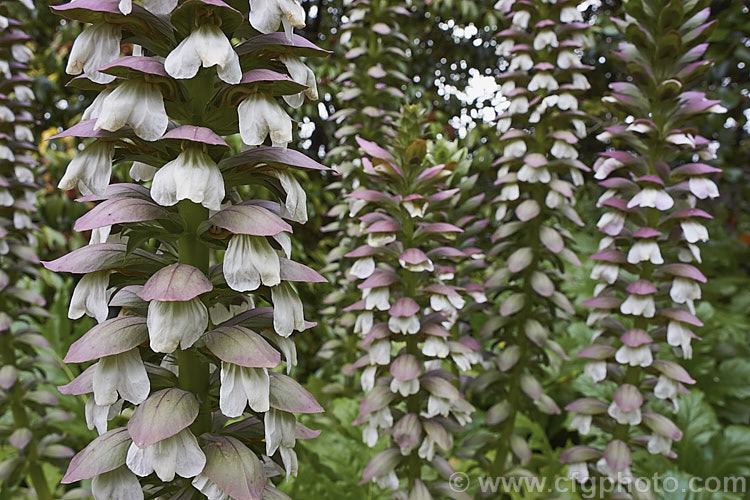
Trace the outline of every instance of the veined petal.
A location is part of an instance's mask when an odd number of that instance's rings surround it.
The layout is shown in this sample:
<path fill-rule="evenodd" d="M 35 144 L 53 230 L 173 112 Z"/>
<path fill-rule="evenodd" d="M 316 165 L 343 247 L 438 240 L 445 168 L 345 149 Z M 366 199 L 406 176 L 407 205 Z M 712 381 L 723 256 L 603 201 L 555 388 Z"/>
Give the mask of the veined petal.
<path fill-rule="evenodd" d="M 164 106 L 163 96 L 157 87 L 148 83 L 137 80 L 128 80 L 117 87 L 103 102 L 99 116 L 95 125 L 95 129 L 102 129 L 114 132 L 129 124 L 140 138 L 149 141 L 158 140 L 165 132 L 168 125 L 168 118 Z"/>
<path fill-rule="evenodd" d="M 119 25 L 104 23 L 98 23 L 87 27 L 76 39 L 71 50 L 66 70 L 67 74 L 78 75 L 83 71 L 94 82 L 104 84 L 114 81 L 115 76 L 102 73 L 96 70 L 118 58 L 120 54 L 121 32 Z"/>
<path fill-rule="evenodd" d="M 79 319 L 85 314 L 96 319 L 99 324 L 106 320 L 109 313 L 107 290 L 111 271 L 99 271 L 84 275 L 76 286 L 73 292 L 69 308 L 68 315 L 69 319 Z"/>
<path fill-rule="evenodd" d="M 177 349 L 178 345 L 183 349 L 191 347 L 205 331 L 208 325 L 208 312 L 201 299 L 197 297 L 191 300 L 182 302 L 178 301 L 172 302 L 151 301 L 148 308 L 147 323 L 151 349 L 156 352 L 170 353 Z"/>
<path fill-rule="evenodd" d="M 96 141 L 90 145 L 70 162 L 58 186 L 61 190 L 69 190 L 74 188 L 77 184 L 81 194 L 87 195 L 94 194 L 98 196 L 103 196 L 110 180 L 114 153 L 114 147 L 112 143 L 104 141 Z"/>
<path fill-rule="evenodd" d="M 166 164 L 157 171 L 153 179 L 151 194 L 154 201 L 163 206 L 171 206 L 176 204 L 179 200 L 188 199 L 212 210 L 220 210 L 220 206 L 225 194 L 223 178 L 215 162 L 205 153 L 196 148 L 187 148 L 174 160 Z"/>
<path fill-rule="evenodd" d="M 272 300 L 274 307 L 273 317 L 274 319 L 274 330 L 283 337 L 288 337 L 294 330 L 303 331 L 305 327 L 304 313 L 302 303 L 299 297 L 288 282 L 283 282 L 276 286 L 272 287 Z"/>
<path fill-rule="evenodd" d="M 280 283 L 280 263 L 278 255 L 270 245 L 265 237 L 246 235 L 235 235 L 230 240 L 225 257 L 223 270 L 227 284 L 235 291 L 251 291 L 257 289 L 261 283 L 267 286 L 274 286 Z"/>
<path fill-rule="evenodd" d="M 250 95 L 238 105 L 239 130 L 242 140 L 246 145 L 255 146 L 262 144 L 269 135 L 274 146 L 285 147 L 292 139 L 292 120 L 275 99 L 261 92 Z"/>
<path fill-rule="evenodd" d="M 306 204 L 307 197 L 305 191 L 292 173 L 287 170 L 275 170 L 274 174 L 279 180 L 286 193 L 286 198 L 284 203 L 281 207 L 281 217 L 288 217 L 297 222 L 306 223 L 308 219 Z"/>
<path fill-rule="evenodd" d="M 93 495 L 96 500 L 144 500 L 143 491 L 137 477 L 126 466 L 122 466 L 114 470 L 94 477 L 92 481 L 92 491 Z"/>

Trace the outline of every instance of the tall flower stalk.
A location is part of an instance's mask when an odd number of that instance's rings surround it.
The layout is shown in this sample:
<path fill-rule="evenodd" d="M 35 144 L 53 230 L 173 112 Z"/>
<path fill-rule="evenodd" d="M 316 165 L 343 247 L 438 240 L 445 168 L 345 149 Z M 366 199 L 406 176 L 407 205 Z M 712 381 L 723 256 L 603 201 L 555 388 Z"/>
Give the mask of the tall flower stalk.
<path fill-rule="evenodd" d="M 44 469 L 45 462 L 63 466 L 64 459 L 73 455 L 73 451 L 61 443 L 62 436 L 54 423 L 71 418 L 67 413 L 57 408 L 58 400 L 51 387 L 45 385 L 46 370 L 50 368 L 50 357 L 43 352 L 49 345 L 37 329 L 39 321 L 49 316 L 44 308 L 45 300 L 33 290 L 39 274 L 40 262 L 36 252 L 38 228 L 34 214 L 36 202 L 38 153 L 33 129 L 35 125 L 34 93 L 31 86 L 32 81 L 27 74 L 33 55 L 29 36 L 24 33 L 24 25 L 17 19 L 24 19 L 34 6 L 30 1 L 0 6 L 0 408 L 10 418 L 0 431 L 3 447 L 13 451 L 0 462 L 0 489 L 7 495 L 45 500 L 55 498 L 57 493 L 49 486 Z"/>
<path fill-rule="evenodd" d="M 81 122 L 56 137 L 80 137 L 85 146 L 59 182 L 62 189 L 78 188 L 86 202 L 101 202 L 76 222 L 77 231 L 91 231 L 90 244 L 44 265 L 54 271 L 82 274 L 70 302 L 69 317 L 92 316 L 99 323 L 69 348 L 67 363 L 93 363 L 61 392 L 68 394 L 93 394 L 86 403 L 87 423 L 101 434 L 73 459 L 63 482 L 70 483 L 91 478 L 94 498 L 190 496 L 197 490 L 209 498 L 284 498 L 270 479 L 281 474 L 296 475 L 298 467 L 294 441 L 318 435 L 295 421 L 295 414 L 323 411 L 311 394 L 279 369 L 284 358 L 287 374 L 297 359 L 292 334 L 310 327 L 293 283 L 324 281 L 317 272 L 290 259 L 292 224 L 307 221 L 306 193 L 293 174 L 296 169 L 325 170 L 323 166 L 286 146 L 293 140 L 293 125 L 278 97 L 295 107 L 316 96 L 314 75 L 301 58 L 327 54 L 292 30 L 304 26 L 304 11 L 296 1 L 254 0 L 250 5 L 212 0 L 144 0 L 142 5 L 124 0 L 79 0 L 53 8 L 67 18 L 89 23 L 73 45 L 67 70 L 76 76 L 70 85 L 98 93 Z M 113 168 L 126 172 L 138 183 L 110 183 Z"/>
<path fill-rule="evenodd" d="M 362 388 L 367 394 L 362 402 L 356 424 L 363 424 L 363 440 L 372 448 L 384 434 L 390 446 L 372 458 L 363 473 L 363 482 L 373 480 L 382 487 L 394 490 L 398 498 L 429 498 L 450 493 L 446 480 L 453 471 L 447 460 L 450 456 L 455 432 L 470 421 L 473 408 L 459 391 L 457 375 L 478 360 L 473 339 L 460 337 L 455 326 L 457 316 L 466 302 L 463 290 L 453 285 L 449 268 L 467 258 L 462 251 L 451 247 L 451 243 L 462 230 L 445 219 L 451 217 L 443 211 L 461 194 L 452 186 L 455 163 L 433 164 L 427 151 L 432 147 L 423 137 L 423 113 L 411 105 L 403 110 L 397 137 L 389 151 L 374 143 L 361 139 L 357 140 L 366 156 L 361 160 L 365 176 L 361 187 L 348 196 L 362 202 L 355 214 L 360 223 L 360 245 L 345 255 L 351 263 L 350 279 L 357 280 L 362 299 L 346 308 L 357 315 L 353 333 L 360 334 L 366 354 L 355 363 L 354 368 L 359 369 Z M 440 474 L 431 479 L 422 472 L 426 464 Z"/>
<path fill-rule="evenodd" d="M 577 355 L 586 360 L 585 374 L 598 383 L 606 383 L 608 398 L 583 397 L 566 408 L 573 413 L 573 424 L 583 436 L 595 425 L 607 439 L 601 446 L 577 446 L 567 450 L 561 459 L 568 464 L 569 475 L 583 481 L 596 472 L 624 484 L 633 479 L 630 468 L 634 453 L 645 448 L 650 453 L 672 456 L 671 443 L 680 439 L 683 433 L 666 415 L 677 409 L 680 393 L 694 381 L 676 361 L 691 357 L 696 328 L 702 324 L 695 314 L 695 302 L 701 298 L 701 284 L 707 280 L 696 266 L 702 261 L 699 244 L 708 240 L 708 232 L 703 223 L 712 216 L 699 207 L 701 201 L 718 197 L 717 187 L 709 177 L 719 170 L 703 162 L 717 158 L 715 144 L 696 133 L 693 127 L 702 115 L 725 112 L 718 101 L 707 99 L 703 92 L 692 90 L 712 63 L 701 58 L 709 45 L 705 43 L 715 26 L 705 2 L 649 0 L 625 3 L 626 18 L 613 20 L 624 37 L 614 55 L 632 77 L 632 81 L 611 83 L 611 92 L 604 100 L 618 121 L 597 137 L 609 146 L 594 164 L 595 177 L 605 190 L 597 204 L 602 213 L 597 225 L 602 234 L 591 277 L 598 281 L 594 297 L 583 303 L 593 309 L 587 323 L 596 329 L 591 345 Z"/>
<path fill-rule="evenodd" d="M 578 141 L 587 135 L 583 114 L 578 109 L 580 96 L 589 86 L 580 57 L 588 26 L 582 20 L 577 1 L 550 2 L 534 0 L 526 2 L 499 2 L 498 6 L 510 21 L 510 27 L 499 33 L 498 52 L 506 62 L 500 78 L 502 91 L 509 101 L 509 107 L 499 118 L 497 127 L 502 154 L 496 161 L 498 194 L 491 200 L 496 226 L 489 255 L 492 272 L 485 284 L 490 304 L 499 304 L 482 330 L 481 338 L 484 350 L 484 370 L 473 382 L 470 390 L 485 412 L 487 434 L 481 441 L 479 460 L 484 470 L 494 476 L 512 473 L 527 465 L 533 456 L 527 436 L 516 428 L 518 414 L 532 416 L 560 414 L 561 410 L 541 383 L 545 366 L 567 356 L 552 337 L 560 318 L 574 312 L 570 301 L 561 290 L 565 263 L 580 264 L 575 252 L 570 248 L 571 236 L 567 229 L 571 224 L 582 225 L 575 207 L 575 193 L 583 182 L 583 173 L 589 170 L 578 158 Z"/>

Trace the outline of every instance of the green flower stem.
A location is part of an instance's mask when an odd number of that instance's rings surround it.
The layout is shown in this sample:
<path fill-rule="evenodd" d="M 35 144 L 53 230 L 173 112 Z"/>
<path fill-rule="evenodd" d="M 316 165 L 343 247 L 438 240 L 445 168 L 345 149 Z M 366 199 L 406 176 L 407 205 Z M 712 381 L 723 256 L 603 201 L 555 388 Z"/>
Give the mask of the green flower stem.
<path fill-rule="evenodd" d="M 35 441 L 33 439 L 26 448 L 28 471 L 30 482 L 36 494 L 37 500 L 52 500 L 53 498 L 43 470 L 37 460 L 38 452 Z M 8 393 L 9 404 L 13 418 L 15 428 L 30 428 L 30 422 L 23 405 L 21 401 L 20 384 L 17 383 L 12 392 Z M 16 366 L 17 360 L 15 353 L 10 343 L 11 337 L 9 333 L 0 336 L 0 353 L 2 356 L 3 365 Z"/>
<path fill-rule="evenodd" d="M 179 368 L 178 387 L 195 394 L 201 404 L 198 416 L 190 428 L 196 436 L 211 430 L 211 407 L 209 397 L 209 385 L 210 373 L 208 365 L 195 348 L 190 349 L 177 351 L 177 363 Z M 178 244 L 180 263 L 193 266 L 207 274 L 209 266 L 209 249 L 200 240 L 197 233 L 198 226 L 208 218 L 208 209 L 203 207 L 188 200 L 183 200 L 178 203 L 178 211 L 186 226 L 185 231 Z"/>

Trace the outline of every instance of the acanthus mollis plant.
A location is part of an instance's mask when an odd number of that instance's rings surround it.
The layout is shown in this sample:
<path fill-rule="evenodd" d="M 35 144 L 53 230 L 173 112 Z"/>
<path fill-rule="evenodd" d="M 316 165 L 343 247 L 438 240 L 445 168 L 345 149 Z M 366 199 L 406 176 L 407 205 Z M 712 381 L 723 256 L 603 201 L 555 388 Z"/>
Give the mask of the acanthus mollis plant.
<path fill-rule="evenodd" d="M 589 168 L 579 160 L 578 142 L 587 135 L 584 114 L 578 110 L 580 96 L 589 86 L 585 74 L 589 68 L 583 65 L 580 58 L 588 26 L 582 20 L 577 1 L 546 2 L 542 0 L 514 1 L 499 4 L 511 26 L 499 33 L 498 53 L 505 59 L 500 77 L 502 92 L 509 101 L 508 109 L 498 117 L 499 146 L 502 154 L 496 161 L 498 194 L 490 201 L 496 226 L 487 254 L 491 267 L 484 287 L 493 307 L 479 335 L 483 348 L 483 369 L 467 389 L 472 395 L 472 401 L 485 412 L 486 431 L 472 438 L 478 449 L 479 466 L 491 476 L 522 473 L 535 451 L 529 441 L 529 431 L 516 427 L 520 414 L 536 420 L 562 411 L 551 395 L 555 389 L 544 386 L 547 370 L 568 357 L 554 339 L 560 320 L 575 312 L 560 286 L 565 281 L 565 264 L 580 265 L 567 228 L 583 224 L 575 208 L 576 192 Z"/>
<path fill-rule="evenodd" d="M 360 406 L 360 415 L 354 423 L 363 426 L 363 439 L 368 446 L 374 447 L 381 436 L 385 436 L 389 447 L 373 457 L 363 472 L 363 483 L 372 480 L 382 487 L 392 489 L 397 498 L 433 498 L 452 494 L 446 481 L 454 471 L 448 461 L 451 455 L 454 434 L 470 421 L 473 408 L 459 391 L 458 374 L 469 369 L 478 359 L 474 339 L 461 338 L 454 327 L 458 315 L 466 302 L 465 291 L 454 285 L 445 269 L 467 258 L 462 251 L 452 247 L 452 242 L 462 230 L 446 220 L 451 216 L 444 212 L 461 193 L 451 185 L 454 163 L 435 165 L 427 161 L 428 142 L 423 138 L 424 114 L 415 106 L 406 106 L 403 112 L 397 136 L 388 151 L 373 142 L 357 139 L 365 155 L 362 159 L 363 185 L 348 196 L 364 202 L 356 214 L 360 229 L 359 245 L 345 255 L 351 266 L 348 275 L 357 285 L 362 298 L 345 309 L 357 315 L 352 333 L 359 336 L 366 352 L 351 369 L 359 371 L 362 389 L 367 392 Z M 425 474 L 425 466 L 433 471 Z"/>
<path fill-rule="evenodd" d="M 238 499 L 285 498 L 270 479 L 283 473 L 295 476 L 298 466 L 294 443 L 318 434 L 296 422 L 295 414 L 323 411 L 312 395 L 280 370 L 283 356 L 287 373 L 297 361 L 293 333 L 309 328 L 294 282 L 324 282 L 317 272 L 291 259 L 293 223 L 307 221 L 306 193 L 295 177 L 295 169 L 325 170 L 323 166 L 286 147 L 293 137 L 293 125 L 279 98 L 296 107 L 315 94 L 315 77 L 300 58 L 327 54 L 292 30 L 304 25 L 304 11 L 296 1 L 258 0 L 228 3 L 218 0 L 156 1 L 79 0 L 52 8 L 67 18 L 89 23 L 74 44 L 66 70 L 77 75 L 71 86 L 99 92 L 79 123 L 56 137 L 79 137 L 85 144 L 60 181 L 61 189 L 79 188 L 84 202 L 101 202 L 76 222 L 77 231 L 92 231 L 89 244 L 45 265 L 50 270 L 83 275 L 70 300 L 69 317 L 92 316 L 99 323 L 70 347 L 65 361 L 89 364 L 75 380 L 59 389 L 66 394 L 91 394 L 86 405 L 86 423 L 100 435 L 72 459 L 63 483 L 91 479 L 94 498 L 183 498 Z M 122 179 L 127 173 L 139 183 L 109 183 L 114 167 Z"/>
<path fill-rule="evenodd" d="M 31 2 L 6 2 L 0 8 L 0 414 L 4 416 L 0 434 L 4 450 L 0 470 L 0 490 L 8 496 L 49 500 L 60 497 L 64 494 L 51 488 L 44 467 L 51 465 L 62 468 L 74 452 L 63 443 L 63 436 L 56 423 L 70 419 L 70 415 L 58 407 L 58 398 L 46 379 L 55 361 L 45 350 L 50 345 L 37 329 L 40 321 L 50 316 L 44 308 L 45 300 L 35 291 L 40 265 L 36 250 L 38 246 L 36 212 L 37 141 L 32 131 L 36 111 L 32 80 L 27 74 L 33 55 L 29 36 L 24 33 L 24 24 L 17 19 L 27 18 L 34 7 Z"/>
<path fill-rule="evenodd" d="M 638 454 L 649 453 L 673 456 L 672 443 L 682 438 L 682 432 L 667 415 L 677 408 L 680 394 L 694 381 L 677 360 L 692 357 L 691 345 L 702 322 L 695 316 L 695 302 L 701 298 L 701 284 L 707 280 L 697 267 L 701 260 L 699 244 L 709 239 L 704 222 L 712 216 L 699 207 L 702 200 L 718 197 L 717 187 L 709 177 L 719 170 L 704 162 L 716 158 L 716 145 L 692 128 L 705 114 L 725 112 L 718 101 L 707 99 L 703 92 L 692 90 L 712 63 L 701 58 L 709 45 L 705 43 L 715 26 L 705 1 L 636 0 L 625 3 L 625 19 L 613 20 L 624 38 L 614 55 L 632 77 L 632 81 L 611 83 L 611 93 L 603 99 L 619 122 L 607 128 L 598 138 L 610 145 L 594 164 L 595 177 L 605 190 L 597 202 L 602 213 L 597 225 L 602 235 L 591 276 L 597 283 L 594 297 L 583 303 L 593 309 L 587 323 L 596 329 L 591 344 L 577 355 L 586 360 L 585 374 L 599 384 L 606 384 L 608 398 L 588 397 L 573 401 L 567 408 L 573 415 L 572 423 L 581 435 L 595 434 L 597 446 L 574 446 L 560 458 L 568 464 L 569 475 L 583 482 L 593 473 L 608 476 L 623 484 L 632 481 L 631 463 L 638 467 Z"/>
<path fill-rule="evenodd" d="M 340 177 L 326 187 L 335 195 L 336 203 L 326 215 L 334 220 L 323 228 L 332 235 L 324 271 L 333 272 L 338 286 L 324 300 L 322 315 L 337 319 L 330 325 L 339 337 L 324 344 L 319 355 L 331 359 L 340 355 L 350 364 L 357 352 L 356 339 L 347 334 L 356 320 L 353 314 L 342 311 L 340 305 L 347 303 L 348 297 L 359 295 L 341 268 L 342 255 L 351 249 L 358 230 L 352 216 L 361 206 L 364 201 L 344 196 L 359 187 L 362 180 L 362 170 L 356 137 L 376 142 L 384 137 L 394 138 L 399 108 L 405 96 L 402 87 L 410 82 L 407 72 L 407 39 L 401 32 L 399 20 L 405 20 L 410 13 L 405 7 L 383 0 L 358 0 L 345 3 L 338 46 L 341 54 L 333 60 L 343 67 L 332 85 L 340 89 L 327 111 L 335 128 L 325 163 L 334 165 Z"/>

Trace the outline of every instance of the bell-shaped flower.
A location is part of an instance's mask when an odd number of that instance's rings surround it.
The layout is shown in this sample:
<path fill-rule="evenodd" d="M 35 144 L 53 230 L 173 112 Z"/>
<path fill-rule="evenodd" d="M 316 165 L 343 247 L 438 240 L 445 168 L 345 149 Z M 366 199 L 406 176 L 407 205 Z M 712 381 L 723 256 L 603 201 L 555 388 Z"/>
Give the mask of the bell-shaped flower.
<path fill-rule="evenodd" d="M 607 408 L 608 415 L 614 419 L 620 424 L 636 425 L 640 424 L 642 417 L 640 408 L 636 408 L 632 410 L 623 410 L 615 401 Z"/>
<path fill-rule="evenodd" d="M 646 207 L 655 208 L 661 211 L 668 210 L 674 206 L 674 201 L 670 195 L 665 190 L 652 188 L 644 188 L 631 198 L 627 205 L 628 208 L 639 207 L 643 208 Z"/>
<path fill-rule="evenodd" d="M 571 427 L 576 430 L 579 434 L 583 435 L 587 435 L 590 431 L 593 416 L 589 414 L 574 414 L 574 415 L 571 421 Z"/>
<path fill-rule="evenodd" d="M 606 361 L 601 361 L 597 360 L 588 362 L 584 367 L 584 374 L 588 376 L 596 383 L 600 382 L 606 379 L 607 373 L 607 365 Z"/>
<path fill-rule="evenodd" d="M 375 268 L 375 263 L 373 257 L 363 257 L 356 260 L 352 266 L 350 272 L 356 277 L 360 279 L 365 279 L 369 277 L 374 272 Z"/>
<path fill-rule="evenodd" d="M 390 296 L 390 291 L 389 287 L 375 287 L 373 288 L 369 288 L 363 289 L 362 296 L 365 301 L 365 308 L 368 310 L 372 310 L 376 308 L 381 311 L 385 311 L 390 308 L 390 304 L 389 300 Z"/>
<path fill-rule="evenodd" d="M 265 237 L 240 234 L 236 234 L 230 239 L 223 264 L 223 272 L 228 285 L 234 290 L 242 292 L 256 290 L 261 284 L 271 287 L 281 284 L 279 256 Z"/>
<path fill-rule="evenodd" d="M 692 336 L 692 332 L 681 324 L 683 323 L 675 321 L 670 321 L 667 326 L 667 341 L 669 345 L 682 348 L 684 359 L 690 359 L 692 356 L 692 349 L 691 344 Z"/>
<path fill-rule="evenodd" d="M 618 363 L 626 365 L 635 366 L 647 367 L 651 365 L 653 361 L 653 356 L 648 344 L 644 344 L 636 347 L 633 347 L 626 345 L 621 346 L 617 351 L 615 357 Z"/>
<path fill-rule="evenodd" d="M 296 441 L 296 419 L 292 414 L 273 408 L 271 408 L 264 418 L 266 449 L 266 455 L 271 456 L 279 449 L 288 476 L 297 474 L 297 458 L 294 449 Z"/>
<path fill-rule="evenodd" d="M 698 199 L 715 198 L 719 196 L 718 188 L 713 181 L 705 177 L 693 176 L 688 181 L 688 186 L 691 193 Z"/>
<path fill-rule="evenodd" d="M 102 323 L 107 319 L 109 312 L 107 290 L 111 271 L 97 271 L 83 276 L 74 289 L 70 303 L 68 313 L 68 318 L 73 319 L 79 319 L 85 314 L 96 319 L 98 323 Z"/>
<path fill-rule="evenodd" d="M 609 284 L 615 283 L 619 275 L 619 266 L 615 264 L 605 262 L 601 264 L 601 262 L 594 265 L 591 272 L 590 277 L 593 280 L 601 280 Z"/>
<path fill-rule="evenodd" d="M 251 94 L 240 103 L 237 109 L 239 121 L 239 129 L 241 138 L 244 144 L 251 146 L 261 145 L 269 135 L 273 147 L 284 147 L 293 140 L 292 129 L 292 120 L 286 112 L 272 96 L 262 92 L 258 92 Z"/>
<path fill-rule="evenodd" d="M 169 75 L 177 79 L 190 79 L 196 76 L 200 67 L 208 68 L 217 65 L 217 74 L 222 81 L 231 84 L 238 84 L 243 78 L 238 56 L 224 32 L 214 24 L 206 23 L 197 28 L 176 47 L 167 57 L 164 64 L 164 68 Z"/>
<path fill-rule="evenodd" d="M 134 161 L 129 171 L 129 174 L 132 179 L 136 181 L 151 181 L 154 177 L 157 171 L 157 168 L 147 164 L 138 161 Z"/>
<path fill-rule="evenodd" d="M 524 71 L 528 71 L 534 66 L 534 62 L 532 58 L 527 54 L 524 53 L 512 58 L 509 66 L 507 71 L 511 72 L 519 70 Z M 525 111 L 513 111 L 511 106 L 508 111 L 512 114 L 519 113 L 525 113 L 528 109 L 528 100 L 526 100 L 527 105 Z"/>
<path fill-rule="evenodd" d="M 101 406 L 115 405 L 120 397 L 125 400 L 137 405 L 144 401 L 148 397 L 150 389 L 150 383 L 138 349 L 133 349 L 123 353 L 102 357 L 97 364 L 93 376 L 93 390 L 95 404 Z"/>
<path fill-rule="evenodd" d="M 147 318 L 147 324 L 151 348 L 154 352 L 165 353 L 172 353 L 179 347 L 184 350 L 192 346 L 201 336 L 205 331 L 208 325 L 208 312 L 206 307 L 198 296 L 197 297 L 187 301 L 164 301 L 152 300 L 149 304 Z"/>
<path fill-rule="evenodd" d="M 450 353 L 450 348 L 447 342 L 443 338 L 432 336 L 428 336 L 421 349 L 422 353 L 427 356 L 445 359 Z"/>
<path fill-rule="evenodd" d="M 293 31 L 294 27 L 301 28 L 305 28 L 305 11 L 297 0 L 250 0 L 250 14 L 249 19 L 252 27 L 264 34 L 272 33 L 278 31 L 280 24 L 283 24 L 284 30 L 288 39 L 292 41 Z"/>
<path fill-rule="evenodd" d="M 624 314 L 630 314 L 650 318 L 654 317 L 655 311 L 655 303 L 652 295 L 629 295 L 627 299 L 621 304 L 620 311 Z"/>
<path fill-rule="evenodd" d="M 273 316 L 274 330 L 283 337 L 288 337 L 294 330 L 299 331 L 305 331 L 305 326 L 304 313 L 302 303 L 299 297 L 292 287 L 288 282 L 281 282 L 280 284 L 271 288 L 272 301 L 274 309 Z"/>
<path fill-rule="evenodd" d="M 266 368 L 253 368 L 240 366 L 222 361 L 221 365 L 219 403 L 221 411 L 226 417 L 235 418 L 241 416 L 248 404 L 252 410 L 258 412 L 267 412 L 269 408 L 270 379 Z"/>
<path fill-rule="evenodd" d="M 664 375 L 660 375 L 654 388 L 654 394 L 658 399 L 675 401 L 680 392 L 680 383 Z"/>
<path fill-rule="evenodd" d="M 86 401 L 84 409 L 85 411 L 85 419 L 89 430 L 96 428 L 99 435 L 106 433 L 108 429 L 108 422 L 120 414 L 124 400 L 118 400 L 114 405 L 97 405 L 92 397 Z"/>
<path fill-rule="evenodd" d="M 162 206 L 172 206 L 181 200 L 188 199 L 209 209 L 218 211 L 225 194 L 223 177 L 217 165 L 208 154 L 195 147 L 188 147 L 175 159 L 161 167 L 154 176 L 151 191 L 152 199 Z"/>
<path fill-rule="evenodd" d="M 86 195 L 94 194 L 98 196 L 103 196 L 110 181 L 114 151 L 114 145 L 107 141 L 96 141 L 87 147 L 70 162 L 58 185 L 61 190 L 71 190 L 77 185 L 81 194 Z"/>
<path fill-rule="evenodd" d="M 680 226 L 683 232 L 685 240 L 691 243 L 704 242 L 709 240 L 709 234 L 707 229 L 704 225 L 689 219 L 680 222 Z"/>
<path fill-rule="evenodd" d="M 139 448 L 135 443 L 131 443 L 127 453 L 126 462 L 129 469 L 137 475 L 143 477 L 147 476 L 154 472 L 164 482 L 172 481 L 176 474 L 185 478 L 194 477 L 204 469 L 206 462 L 206 458 L 195 437 L 189 429 L 185 428 L 176 434 L 153 444 L 143 449 Z"/>
<path fill-rule="evenodd" d="M 285 169 L 283 170 L 274 170 L 273 175 L 279 179 L 282 187 L 286 193 L 285 203 L 281 205 L 280 212 L 281 216 L 303 224 L 307 222 L 308 218 L 307 209 L 307 197 L 305 191 L 292 173 Z"/>
<path fill-rule="evenodd" d="M 113 89 L 109 88 L 103 88 L 89 106 L 84 110 L 81 117 L 81 121 L 86 121 L 98 118 L 101 113 L 102 107 L 104 102 L 108 96 L 112 93 Z"/>
<path fill-rule="evenodd" d="M 640 262 L 649 261 L 653 264 L 663 264 L 664 262 L 658 243 L 652 239 L 643 239 L 635 243 L 628 252 L 627 261 L 632 264 L 636 264 Z"/>
<path fill-rule="evenodd" d="M 528 85 L 528 90 L 531 92 L 535 92 L 541 89 L 545 89 L 549 91 L 554 91 L 558 89 L 559 85 L 555 78 L 550 73 L 545 71 L 542 71 L 535 74 L 532 78 Z"/>
<path fill-rule="evenodd" d="M 371 329 L 373 325 L 374 317 L 372 311 L 363 311 L 358 314 L 355 323 L 354 328 L 354 332 L 362 335 L 366 335 Z"/>
<path fill-rule="evenodd" d="M 670 290 L 670 296 L 675 303 L 682 304 L 686 304 L 692 313 L 695 314 L 694 300 L 701 299 L 701 290 L 700 285 L 695 281 L 687 278 L 677 277 L 673 281 Z"/>
<path fill-rule="evenodd" d="M 318 99 L 317 82 L 314 72 L 297 57 L 290 55 L 282 55 L 280 58 L 281 62 L 285 65 L 292 79 L 297 82 L 308 87 L 306 90 L 297 94 L 289 95 L 285 95 L 284 99 L 288 104 L 294 108 L 299 108 L 304 102 L 304 97 L 306 96 L 313 101 Z"/>
<path fill-rule="evenodd" d="M 114 81 L 115 76 L 99 72 L 97 69 L 102 67 L 117 59 L 120 54 L 120 47 L 122 36 L 120 25 L 101 22 L 94 24 L 85 28 L 74 41 L 66 68 L 66 74 L 77 75 L 83 72 L 95 83 L 104 84 Z"/>
<path fill-rule="evenodd" d="M 138 79 L 133 79 L 123 82 L 104 99 L 94 128 L 113 132 L 119 130 L 127 124 L 131 126 L 137 136 L 147 141 L 154 141 L 160 138 L 166 132 L 169 120 L 165 110 L 163 96 L 157 86 Z"/>
<path fill-rule="evenodd" d="M 531 13 L 526 10 L 520 10 L 514 12 L 512 19 L 512 25 L 517 28 L 524 30 L 527 28 L 531 17 Z"/>
<path fill-rule="evenodd" d="M 127 466 L 123 465 L 111 471 L 95 476 L 92 481 L 91 485 L 92 493 L 95 499 L 130 500 L 144 500 L 143 490 L 137 477 L 129 470 Z"/>
<path fill-rule="evenodd" d="M 548 46 L 554 48 L 558 47 L 559 43 L 556 35 L 553 30 L 541 30 L 536 36 L 533 41 L 533 48 L 538 51 L 543 49 Z"/>

